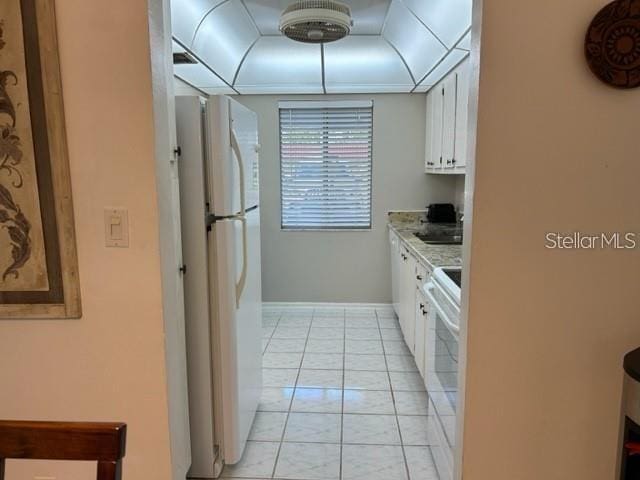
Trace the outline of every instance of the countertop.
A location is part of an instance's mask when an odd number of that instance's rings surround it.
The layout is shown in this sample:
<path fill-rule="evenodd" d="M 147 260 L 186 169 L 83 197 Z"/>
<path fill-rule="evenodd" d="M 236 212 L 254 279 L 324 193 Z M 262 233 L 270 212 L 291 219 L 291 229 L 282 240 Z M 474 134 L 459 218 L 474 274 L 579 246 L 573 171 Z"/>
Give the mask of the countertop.
<path fill-rule="evenodd" d="M 389 212 L 388 217 L 388 228 L 396 233 L 407 248 L 417 259 L 421 263 L 426 267 L 430 269 L 447 266 L 462 266 L 462 245 L 432 245 L 426 244 L 413 234 L 424 230 L 425 226 L 419 221 L 426 219 L 426 211 L 407 211 L 405 212 Z"/>

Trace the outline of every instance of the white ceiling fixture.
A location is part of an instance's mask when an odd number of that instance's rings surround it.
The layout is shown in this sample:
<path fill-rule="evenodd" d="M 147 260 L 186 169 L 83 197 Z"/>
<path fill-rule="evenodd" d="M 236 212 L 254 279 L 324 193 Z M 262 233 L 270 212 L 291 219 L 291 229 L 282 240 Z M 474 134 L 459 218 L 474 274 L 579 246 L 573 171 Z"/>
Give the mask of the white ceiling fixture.
<path fill-rule="evenodd" d="M 197 60 L 197 64 L 176 65 L 176 75 L 208 93 L 266 94 L 271 93 L 344 93 L 425 92 L 470 53 L 471 0 L 341 0 L 350 12 L 353 24 L 344 38 L 330 42 L 316 38 L 316 44 L 293 41 L 280 32 L 282 12 L 292 5 L 292 0 L 171 0 L 173 32 L 175 50 L 187 52 Z M 301 9 L 289 11 L 300 20 L 311 21 L 310 10 Z M 339 4 L 333 0 L 301 0 L 293 4 Z M 342 16 L 342 25 L 346 24 L 346 16 Z M 311 24 L 306 31 L 313 30 Z"/>
<path fill-rule="evenodd" d="M 280 32 L 287 37 L 295 41 L 306 43 L 325 43 L 340 40 L 350 33 L 352 22 L 350 7 L 342 3 L 334 0 L 297 0 L 286 8 L 283 12 L 280 21 Z"/>

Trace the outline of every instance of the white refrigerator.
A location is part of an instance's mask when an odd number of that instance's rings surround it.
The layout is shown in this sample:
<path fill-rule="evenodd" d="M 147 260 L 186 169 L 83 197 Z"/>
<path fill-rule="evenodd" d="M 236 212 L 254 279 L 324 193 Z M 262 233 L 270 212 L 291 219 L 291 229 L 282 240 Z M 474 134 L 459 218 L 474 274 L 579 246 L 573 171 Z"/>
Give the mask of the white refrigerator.
<path fill-rule="evenodd" d="M 194 478 L 217 478 L 224 463 L 233 464 L 240 460 L 255 416 L 262 389 L 261 322 L 261 278 L 258 162 L 259 146 L 256 114 L 227 96 L 214 96 L 207 100 L 194 96 L 176 97 L 178 144 L 180 148 L 179 164 L 183 251 L 186 273 L 184 277 L 190 422 L 192 451 L 192 465 L 188 476 Z"/>

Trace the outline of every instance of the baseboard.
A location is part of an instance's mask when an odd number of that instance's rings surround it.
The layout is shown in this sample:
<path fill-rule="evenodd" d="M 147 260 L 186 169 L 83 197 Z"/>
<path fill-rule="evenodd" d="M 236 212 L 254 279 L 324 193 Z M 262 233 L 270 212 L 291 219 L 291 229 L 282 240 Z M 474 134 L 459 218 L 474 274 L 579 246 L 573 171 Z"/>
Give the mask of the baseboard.
<path fill-rule="evenodd" d="M 357 308 L 384 308 L 391 307 L 392 303 L 337 303 L 333 302 L 329 303 L 315 302 L 263 302 L 263 307 L 280 308 Z"/>

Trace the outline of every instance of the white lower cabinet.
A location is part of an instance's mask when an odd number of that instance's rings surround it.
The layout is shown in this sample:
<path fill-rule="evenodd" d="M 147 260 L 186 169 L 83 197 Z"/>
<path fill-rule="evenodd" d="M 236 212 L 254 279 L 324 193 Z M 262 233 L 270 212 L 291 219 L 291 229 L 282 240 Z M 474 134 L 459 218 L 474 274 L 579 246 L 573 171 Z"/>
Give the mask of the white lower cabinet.
<path fill-rule="evenodd" d="M 400 287 L 399 295 L 400 299 L 400 323 L 406 344 L 413 355 L 415 349 L 415 294 L 416 296 L 415 284 L 416 270 L 418 263 L 414 256 L 403 245 L 401 248 L 403 254 L 401 258 L 403 262 L 399 285 Z"/>
<path fill-rule="evenodd" d="M 400 269 L 402 263 L 402 259 L 400 251 L 400 240 L 394 231 L 389 230 L 390 254 L 391 273 L 392 295 L 392 300 L 393 308 L 397 315 L 400 316 L 399 304 L 400 306 L 400 297 L 399 293 L 400 289 L 399 283 Z"/>
<path fill-rule="evenodd" d="M 429 307 L 421 288 L 430 278 L 430 270 L 420 263 L 408 249 L 396 233 L 390 230 L 389 236 L 391 263 L 393 307 L 398 317 L 403 336 L 407 345 L 414 357 L 420 372 L 424 376 L 424 364 L 426 352 L 426 324 Z"/>
<path fill-rule="evenodd" d="M 420 287 L 416 286 L 415 315 L 415 349 L 414 356 L 415 362 L 422 377 L 425 378 L 425 358 L 426 336 L 426 330 L 428 310 L 428 303 Z"/>

